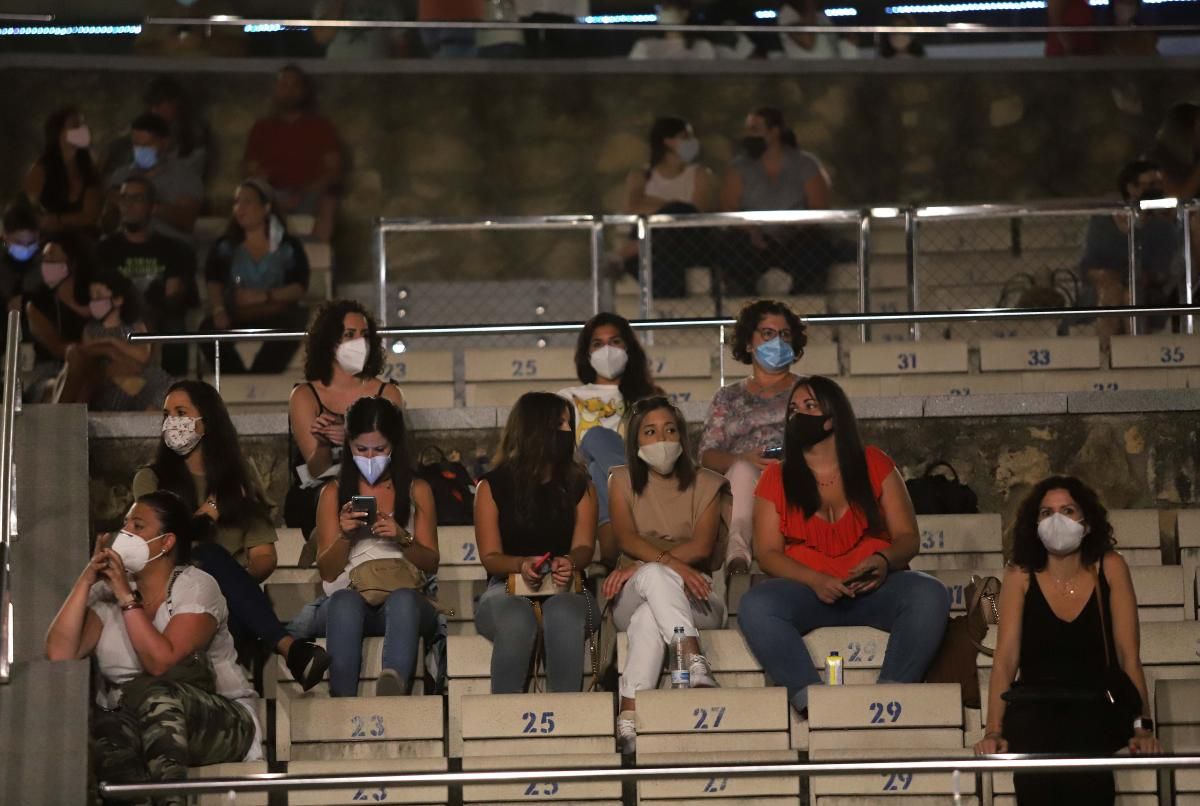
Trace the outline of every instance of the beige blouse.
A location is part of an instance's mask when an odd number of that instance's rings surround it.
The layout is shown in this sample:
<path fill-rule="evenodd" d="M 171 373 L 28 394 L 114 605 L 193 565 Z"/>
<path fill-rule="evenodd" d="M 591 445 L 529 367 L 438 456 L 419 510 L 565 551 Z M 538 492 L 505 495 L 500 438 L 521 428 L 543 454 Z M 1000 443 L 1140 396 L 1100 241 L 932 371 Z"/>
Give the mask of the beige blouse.
<path fill-rule="evenodd" d="M 696 564 L 699 570 L 714 571 L 720 568 L 723 562 L 727 543 L 732 499 L 726 478 L 710 470 L 698 467 L 695 483 L 681 492 L 676 479 L 662 477 L 650 471 L 646 487 L 640 495 L 633 494 L 628 466 L 618 466 L 611 470 L 610 483 L 621 490 L 639 534 L 650 543 L 661 549 L 670 549 L 692 539 L 695 525 L 715 498 L 720 497 L 721 518 L 715 545 L 708 561 Z M 632 559 L 622 555 L 618 565 L 628 565 Z"/>

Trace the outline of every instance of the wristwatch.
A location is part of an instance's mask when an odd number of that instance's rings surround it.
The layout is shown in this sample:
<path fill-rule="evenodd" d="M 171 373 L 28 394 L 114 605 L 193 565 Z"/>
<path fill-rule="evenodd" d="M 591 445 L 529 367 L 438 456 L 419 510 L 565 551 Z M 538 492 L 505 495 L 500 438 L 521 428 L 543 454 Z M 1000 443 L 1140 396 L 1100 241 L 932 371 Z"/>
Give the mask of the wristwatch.
<path fill-rule="evenodd" d="M 1142 730 L 1150 732 L 1154 732 L 1154 723 L 1153 719 L 1146 717 L 1138 717 L 1133 720 L 1133 726 L 1134 730 Z"/>

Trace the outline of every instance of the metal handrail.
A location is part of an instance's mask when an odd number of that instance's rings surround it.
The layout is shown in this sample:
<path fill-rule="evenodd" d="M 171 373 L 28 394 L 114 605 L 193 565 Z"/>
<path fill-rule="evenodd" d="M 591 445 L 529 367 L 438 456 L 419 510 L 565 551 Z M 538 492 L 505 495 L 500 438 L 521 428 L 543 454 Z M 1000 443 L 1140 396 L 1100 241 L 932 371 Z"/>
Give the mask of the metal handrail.
<path fill-rule="evenodd" d="M 171 793 L 195 794 L 308 790 L 344 787 L 467 785 L 472 784 L 562 781 L 631 781 L 684 778 L 843 775 L 882 773 L 981 773 L 1007 771 L 1054 771 L 1156 769 L 1187 769 L 1200 767 L 1200 755 L 1190 754 L 1093 758 L 1007 754 L 976 758 L 871 760 L 867 761 L 819 761 L 789 764 L 734 764 L 669 767 L 513 770 L 460 772 L 308 775 L 266 774 L 170 782 L 118 784 L 103 782 L 98 786 L 102 795 L 125 798 Z"/>
<path fill-rule="evenodd" d="M 7 322 L 2 408 L 0 412 L 0 684 L 8 683 L 14 659 L 13 649 L 14 645 L 13 634 L 14 620 L 9 580 L 11 545 L 13 536 L 12 519 L 14 504 L 14 488 L 13 459 L 18 388 L 19 349 L 21 336 L 19 311 L 10 311 Z"/>

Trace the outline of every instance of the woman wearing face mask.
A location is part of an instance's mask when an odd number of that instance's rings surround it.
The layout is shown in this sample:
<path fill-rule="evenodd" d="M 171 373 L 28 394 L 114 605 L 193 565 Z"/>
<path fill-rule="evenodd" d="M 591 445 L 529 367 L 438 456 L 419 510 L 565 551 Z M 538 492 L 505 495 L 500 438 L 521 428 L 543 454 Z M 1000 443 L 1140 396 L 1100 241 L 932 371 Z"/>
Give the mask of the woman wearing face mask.
<path fill-rule="evenodd" d="M 278 538 L 270 516 L 270 507 L 241 451 L 238 435 L 221 398 L 214 388 L 200 381 L 184 380 L 171 385 L 163 403 L 162 439 L 153 463 L 137 472 L 131 486 L 135 497 L 160 488 L 174 492 L 208 523 L 210 534 L 192 548 L 192 560 L 215 579 L 229 605 L 230 629 L 236 637 L 254 638 L 286 659 L 289 670 L 306 691 L 321 681 L 330 661 L 324 650 L 314 644 L 294 640 L 280 623 L 260 584 L 268 578 L 278 562 L 274 544 Z"/>
<path fill-rule="evenodd" d="M 66 108 L 55 111 L 45 122 L 43 152 L 30 168 L 24 179 L 24 192 L 30 201 L 45 211 L 40 228 L 47 233 L 57 233 L 67 229 L 90 233 L 95 231 L 101 210 L 102 195 L 99 175 L 94 166 L 90 153 L 91 133 L 86 120 L 77 108 Z"/>
<path fill-rule="evenodd" d="M 343 453 L 354 461 L 342 461 L 338 477 L 323 488 L 319 502 L 317 565 L 322 579 L 332 591 L 324 610 L 328 648 L 331 656 L 330 691 L 334 697 L 357 696 L 361 669 L 362 638 L 366 635 L 384 636 L 382 668 L 375 692 L 377 696 L 409 694 L 420 639 L 429 645 L 438 629 L 438 614 L 428 595 L 439 564 L 436 514 L 431 486 L 414 475 L 407 450 L 403 413 L 392 402 L 380 397 L 362 397 L 346 411 Z M 402 565 L 406 582 L 390 591 L 361 580 L 368 564 L 379 561 Z M 376 515 L 356 508 L 354 497 L 373 497 Z"/>
<path fill-rule="evenodd" d="M 185 780 L 189 766 L 261 759 L 262 730 L 258 723 L 255 692 L 236 663 L 236 652 L 228 629 L 226 602 L 212 576 L 188 564 L 193 517 L 188 506 L 171 492 L 157 491 L 139 497 L 125 517 L 122 531 L 113 538 L 103 537 L 51 625 L 44 646 L 49 660 L 74 660 L 95 657 L 100 675 L 91 722 L 91 740 L 96 780 L 125 783 Z M 183 796 L 156 797 L 154 804 L 184 804 Z"/>
<path fill-rule="evenodd" d="M 128 341 L 129 334 L 148 332 L 141 318 L 138 298 L 130 280 L 120 273 L 110 272 L 95 278 L 90 284 L 90 322 L 85 326 L 81 343 L 68 346 L 66 364 L 54 401 L 62 403 L 84 402 L 94 411 L 156 411 L 173 379 L 159 367 L 151 363 L 152 350 L 149 344 L 133 344 Z"/>
<path fill-rule="evenodd" d="M 596 495 L 585 471 L 574 460 L 575 442 L 571 407 L 556 395 L 534 392 L 522 395 L 512 409 L 502 436 L 495 468 L 480 480 L 475 499 L 475 533 L 480 559 L 490 577 L 488 587 L 477 603 L 475 619 L 479 633 L 492 642 L 491 693 L 525 692 L 540 628 L 530 599 L 506 592 L 506 579 L 518 573 L 533 590 L 552 586 L 555 593 L 541 600 L 547 684 L 550 692 L 571 692 L 581 690 L 583 649 L 588 630 L 598 626 L 598 615 L 589 594 L 571 591 L 576 572 L 582 571 L 593 558 L 596 526 Z"/>
<path fill-rule="evenodd" d="M 831 182 L 819 159 L 812 153 L 799 149 L 795 135 L 778 108 L 763 107 L 752 112 L 745 118 L 741 152 L 729 164 L 722 181 L 718 206 L 723 212 L 826 209 L 830 206 Z M 823 290 L 828 272 L 840 248 L 821 227 L 789 225 L 757 228 L 734 228 L 725 234 L 716 258 L 724 269 L 724 281 L 740 294 L 756 294 L 759 277 L 769 268 L 782 267 L 792 278 L 790 294 L 816 293 Z"/>
<path fill-rule="evenodd" d="M 713 208 L 714 182 L 711 170 L 695 162 L 700 152 L 700 144 L 690 124 L 682 118 L 664 117 L 655 120 L 649 135 L 650 158 L 649 165 L 630 172 L 626 180 L 626 212 L 642 215 L 710 212 Z M 685 295 L 685 271 L 691 264 L 684 257 L 690 248 L 692 255 L 705 247 L 696 238 L 705 236 L 705 230 L 691 230 L 684 234 L 688 241 L 684 244 L 679 233 L 665 229 L 656 234 L 653 278 L 655 298 L 681 297 Z M 622 253 L 627 271 L 636 278 L 638 271 L 638 253 L 636 241 L 632 237 L 624 243 Z"/>
<path fill-rule="evenodd" d="M 386 364 L 383 348 L 373 317 L 355 300 L 336 300 L 322 304 L 307 332 L 304 371 L 306 383 L 294 387 L 289 402 L 289 422 L 293 440 L 292 465 L 295 469 L 284 512 L 285 523 L 290 527 L 299 528 L 307 538 L 316 524 L 316 508 L 322 483 L 338 474 L 344 436 L 344 414 L 353 403 L 364 396 L 382 397 L 403 408 L 403 397 L 397 385 L 378 379 Z"/>
<path fill-rule="evenodd" d="M 808 703 L 808 686 L 821 682 L 803 638 L 819 627 L 871 626 L 891 633 L 878 681 L 894 683 L 919 683 L 941 642 L 951 602 L 944 586 L 931 576 L 905 569 L 920 548 L 916 518 L 901 474 L 888 456 L 874 446 L 863 446 L 852 407 L 841 388 L 829 378 L 814 376 L 798 379 L 788 398 L 783 461 L 766 468 L 757 487 L 754 513 L 755 555 L 764 572 L 774 578 L 752 587 L 741 600 L 737 623 L 751 649 L 774 684 L 787 687 L 792 706 L 804 716 Z"/>
<path fill-rule="evenodd" d="M 40 281 L 34 290 L 25 297 L 25 316 L 34 347 L 35 365 L 31 375 L 26 377 L 26 401 L 35 403 L 46 402 L 52 395 L 55 381 L 63 368 L 68 349 L 81 341 L 85 325 L 91 319 L 88 279 L 91 273 L 87 249 L 82 240 L 67 233 L 63 233 L 46 242 L 42 250 Z"/>
<path fill-rule="evenodd" d="M 211 313 L 200 326 L 200 330 L 225 330 L 250 327 L 301 330 L 307 325 L 308 311 L 302 304 L 308 286 L 310 270 L 306 254 L 300 241 L 287 233 L 285 222 L 275 212 L 275 193 L 266 181 L 248 178 L 237 187 L 233 205 L 233 215 L 225 234 L 214 244 L 208 255 L 205 271 Z M 298 343 L 290 341 L 270 341 L 263 343 L 248 372 L 272 374 L 283 372 L 298 348 Z M 221 372 L 239 373 L 248 371 L 235 350 L 224 350 Z M 211 345 L 201 348 L 211 363 L 214 357 Z"/>
<path fill-rule="evenodd" d="M 572 404 L 577 443 L 597 493 L 600 538 L 603 555 L 610 561 L 617 555 L 609 522 L 607 486 L 609 470 L 625 461 L 625 452 L 620 433 L 627 408 L 636 401 L 663 392 L 654 383 L 647 356 L 627 320 L 616 314 L 604 312 L 594 316 L 586 322 L 577 339 L 575 358 L 577 375 L 582 385 L 559 390 L 558 395 Z"/>
<path fill-rule="evenodd" d="M 730 496 L 726 480 L 716 472 L 696 467 L 688 453 L 686 423 L 681 412 L 664 397 L 652 397 L 634 404 L 626 437 L 627 465 L 613 469 L 609 482 L 613 521 L 621 556 L 617 569 L 603 581 L 604 597 L 614 601 L 613 620 L 618 629 L 628 632 L 629 648 L 621 684 L 621 705 L 616 732 L 622 753 L 633 753 L 636 742 L 635 708 L 637 691 L 657 688 L 666 650 L 677 627 L 684 627 L 690 687 L 715 687 L 709 665 L 700 648 L 698 628 L 721 628 L 725 618 L 724 602 L 713 591 L 710 573 L 722 563 Z"/>
<path fill-rule="evenodd" d="M 41 246 L 40 226 L 36 210 L 24 195 L 20 196 L 3 211 L 2 225 L 3 251 L 0 255 L 0 309 L 22 311 L 25 295 L 34 291 L 41 282 L 40 268 Z M 0 345 L 4 340 L 4 336 L 0 335 Z"/>
<path fill-rule="evenodd" d="M 1107 755 L 1126 747 L 1136 755 L 1162 752 L 1154 732 L 1144 672 L 1140 660 L 1137 603 L 1129 568 L 1117 551 L 1107 513 L 1093 490 L 1075 477 L 1053 476 L 1038 483 L 1021 504 L 1013 526 L 1012 563 L 1006 571 L 999 601 L 999 630 L 988 694 L 988 715 L 985 737 L 975 745 L 976 754 L 1015 753 L 1048 753 L 1086 756 Z M 1080 773 L 1014 774 L 1018 804 L 1029 806 L 1070 803 L 1113 804 L 1115 796 L 1111 770 Z M 1106 715 L 1115 677 L 1122 677 L 1133 719 L 1114 725 Z"/>
<path fill-rule="evenodd" d="M 754 491 L 762 471 L 780 459 L 784 442 L 784 421 L 791 387 L 797 377 L 791 373 L 791 365 L 802 358 L 807 340 L 805 326 L 786 303 L 770 300 L 759 300 L 745 306 L 740 312 L 734 331 L 732 353 L 735 360 L 752 366 L 750 377 L 721 388 L 714 397 L 705 423 L 699 449 L 700 461 L 702 465 L 726 476 L 730 483 L 733 499 L 729 544 L 725 567 L 728 573 L 747 573 L 750 567 L 753 535 Z"/>

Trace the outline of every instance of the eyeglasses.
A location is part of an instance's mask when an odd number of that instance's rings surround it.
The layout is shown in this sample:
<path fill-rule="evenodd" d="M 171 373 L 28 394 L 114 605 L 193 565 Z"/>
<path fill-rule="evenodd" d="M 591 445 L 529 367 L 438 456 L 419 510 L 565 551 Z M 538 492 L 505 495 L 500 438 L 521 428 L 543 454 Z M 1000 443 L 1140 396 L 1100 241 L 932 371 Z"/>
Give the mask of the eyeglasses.
<path fill-rule="evenodd" d="M 755 332 L 761 336 L 765 341 L 770 341 L 777 337 L 784 341 L 790 342 L 792 337 L 792 332 L 787 329 L 778 331 L 772 328 L 757 328 Z"/>

